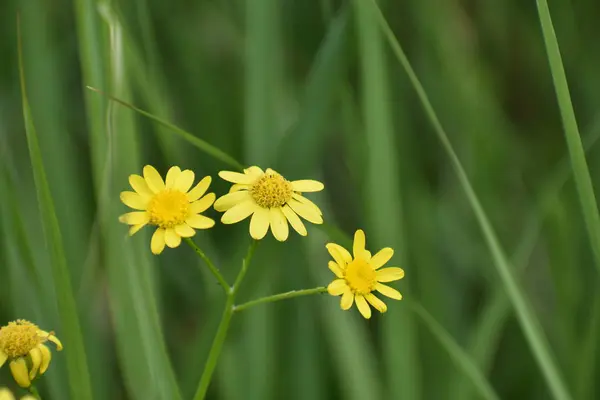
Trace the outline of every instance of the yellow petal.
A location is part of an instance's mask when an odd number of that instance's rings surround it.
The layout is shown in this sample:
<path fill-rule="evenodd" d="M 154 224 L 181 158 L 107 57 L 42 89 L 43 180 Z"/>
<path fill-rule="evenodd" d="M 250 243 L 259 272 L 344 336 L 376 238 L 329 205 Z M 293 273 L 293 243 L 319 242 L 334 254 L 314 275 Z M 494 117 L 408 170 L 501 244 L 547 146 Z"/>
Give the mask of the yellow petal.
<path fill-rule="evenodd" d="M 165 189 L 165 184 L 162 178 L 158 172 L 154 167 L 150 165 L 146 165 L 143 169 L 143 175 L 146 182 L 148 186 L 152 192 L 157 193 Z"/>
<path fill-rule="evenodd" d="M 194 202 L 190 205 L 189 212 L 192 214 L 198 214 L 208 209 L 214 202 L 216 197 L 215 193 L 210 193 L 203 197 L 199 200 Z"/>
<path fill-rule="evenodd" d="M 130 225 L 147 224 L 150 220 L 150 216 L 147 212 L 143 211 L 139 211 L 137 212 L 132 212 L 124 214 L 119 217 L 119 221 Z"/>
<path fill-rule="evenodd" d="M 292 209 L 294 211 L 301 217 L 315 224 L 322 224 L 323 220 L 322 216 L 309 206 L 294 199 L 292 199 L 287 203 Z"/>
<path fill-rule="evenodd" d="M 15 400 L 15 399 L 11 391 L 5 388 L 0 388 L 0 400 Z M 21 399 L 23 400 L 23 398 Z"/>
<path fill-rule="evenodd" d="M 177 226 L 174 228 L 176 233 L 180 236 L 183 237 L 191 237 L 195 235 L 195 230 L 186 223 Z"/>
<path fill-rule="evenodd" d="M 31 350 L 30 349 L 29 355 L 31 359 L 31 362 L 32 366 L 29 372 L 29 378 L 30 380 L 34 380 L 37 375 L 39 369 L 42 361 L 42 355 L 41 350 L 37 347 L 36 347 Z"/>
<path fill-rule="evenodd" d="M 364 297 L 365 296 L 359 295 L 357 294 L 355 297 L 355 301 L 358 309 L 362 315 L 365 319 L 369 319 L 371 316 L 371 310 Z"/>
<path fill-rule="evenodd" d="M 129 176 L 129 182 L 134 191 L 141 195 L 143 197 L 148 198 L 152 197 L 153 193 L 148 186 L 144 178 L 139 175 L 133 174 Z"/>
<path fill-rule="evenodd" d="M 388 247 L 382 249 L 371 258 L 369 262 L 373 269 L 378 269 L 390 260 L 394 253 L 393 249 Z"/>
<path fill-rule="evenodd" d="M 143 197 L 135 192 L 127 191 L 123 191 L 125 192 L 121 192 L 120 197 L 121 201 L 126 205 L 131 208 L 139 210 L 145 210 L 149 199 Z"/>
<path fill-rule="evenodd" d="M 246 190 L 250 188 L 251 186 L 252 185 L 242 184 L 234 184 L 230 187 L 229 192 L 230 193 L 231 193 L 246 189 Z"/>
<path fill-rule="evenodd" d="M 165 230 L 165 232 L 164 239 L 167 246 L 171 248 L 175 248 L 179 246 L 181 243 L 181 237 L 177 234 L 173 228 L 169 228 Z"/>
<path fill-rule="evenodd" d="M 312 209 L 314 212 L 321 216 L 322 216 L 322 213 L 319 207 L 313 202 L 307 198 L 297 193 L 293 193 L 292 197 L 296 200 Z"/>
<path fill-rule="evenodd" d="M 289 233 L 289 229 L 287 221 L 283 213 L 280 208 L 270 208 L 270 222 L 271 230 L 275 238 L 279 241 L 283 241 L 287 240 Z"/>
<path fill-rule="evenodd" d="M 340 302 L 340 306 L 342 310 L 346 310 L 350 309 L 354 301 L 354 295 L 350 290 L 346 290 L 342 295 Z"/>
<path fill-rule="evenodd" d="M 252 166 L 245 169 L 244 168 L 244 172 L 246 175 L 250 175 L 255 177 L 256 178 L 260 178 L 264 173 L 264 172 L 260 167 L 256 166 Z"/>
<path fill-rule="evenodd" d="M 307 235 L 307 231 L 305 226 L 301 220 L 295 212 L 286 204 L 282 207 L 282 211 L 288 221 L 295 231 L 299 233 L 302 237 Z"/>
<path fill-rule="evenodd" d="M 320 182 L 315 180 L 297 180 L 291 182 L 293 190 L 297 192 L 316 192 L 320 191 L 324 189 L 324 185 Z"/>
<path fill-rule="evenodd" d="M 134 225 L 130 227 L 129 232 L 129 236 L 133 236 L 136 233 L 147 224 L 140 224 L 138 225 Z"/>
<path fill-rule="evenodd" d="M 251 194 L 247 191 L 238 191 L 231 193 L 227 194 L 221 197 L 215 201 L 214 206 L 215 210 L 222 212 L 226 211 L 238 204 L 247 201 L 251 199 Z"/>
<path fill-rule="evenodd" d="M 385 303 L 371 293 L 365 295 L 366 300 L 376 309 L 380 312 L 384 314 L 387 310 L 387 307 Z"/>
<path fill-rule="evenodd" d="M 201 215 L 195 214 L 197 215 L 193 215 L 189 216 L 186 220 L 186 223 L 191 227 L 197 229 L 207 229 L 211 228 L 215 225 L 215 221 L 212 219 Z"/>
<path fill-rule="evenodd" d="M 20 387 L 24 388 L 28 388 L 31 384 L 31 382 L 29 378 L 27 365 L 26 360 L 22 357 L 20 357 L 10 362 L 9 366 L 13 377 L 16 382 Z"/>
<path fill-rule="evenodd" d="M 204 195 L 210 185 L 212 179 L 210 176 L 206 176 L 191 190 L 187 193 L 187 197 L 190 202 L 193 202 L 197 200 Z"/>
<path fill-rule="evenodd" d="M 250 234 L 253 239 L 258 240 L 263 239 L 267 232 L 269 227 L 270 221 L 270 214 L 268 209 L 257 207 L 255 211 L 252 216 L 250 224 Z"/>
<path fill-rule="evenodd" d="M 172 166 L 168 171 L 166 177 L 166 182 L 165 186 L 168 190 L 169 189 L 173 188 L 175 185 L 176 180 L 177 180 L 181 173 L 181 169 L 177 166 Z"/>
<path fill-rule="evenodd" d="M 328 264 L 329 269 L 339 278 L 343 278 L 344 276 L 343 270 L 341 269 L 337 263 L 333 261 L 329 261 Z"/>
<path fill-rule="evenodd" d="M 63 350 L 63 346 L 61 342 L 55 335 L 51 334 L 50 333 L 47 337 L 47 340 L 55 344 L 56 346 L 57 351 L 61 351 Z"/>
<path fill-rule="evenodd" d="M 252 175 L 249 175 L 241 173 L 229 171 L 221 171 L 217 174 L 224 180 L 234 183 L 245 184 L 252 184 L 257 178 Z"/>
<path fill-rule="evenodd" d="M 6 361 L 8 357 L 0 348 L 0 369 L 3 366 Z"/>
<path fill-rule="evenodd" d="M 396 290 L 386 285 L 379 283 L 377 283 L 375 287 L 376 290 L 382 294 L 393 299 L 400 300 L 402 299 L 402 295 Z"/>
<path fill-rule="evenodd" d="M 187 194 L 193 184 L 195 177 L 194 172 L 190 170 L 185 170 L 181 172 L 176 181 L 173 188 Z"/>
<path fill-rule="evenodd" d="M 327 288 L 329 294 L 334 296 L 338 296 L 349 290 L 350 290 L 346 283 L 347 282 L 343 279 L 336 279 L 329 284 Z"/>
<path fill-rule="evenodd" d="M 404 270 L 400 268 L 396 267 L 390 267 L 388 268 L 381 269 L 376 272 L 377 281 L 382 282 L 389 282 L 399 280 L 404 277 Z"/>
<path fill-rule="evenodd" d="M 334 243 L 327 243 L 326 246 L 327 250 L 341 268 L 344 269 L 346 268 L 346 264 L 352 261 L 352 258 L 347 250 L 340 246 Z"/>
<path fill-rule="evenodd" d="M 165 230 L 160 228 L 158 228 L 154 233 L 151 240 L 151 250 L 153 254 L 157 255 L 161 253 L 164 249 L 166 243 L 165 242 Z"/>
<path fill-rule="evenodd" d="M 365 247 L 366 241 L 364 232 L 359 229 L 355 232 L 353 246 L 353 250 L 354 258 L 360 257 L 363 251 L 365 251 Z"/>
<path fill-rule="evenodd" d="M 45 373 L 49 366 L 52 356 L 50 349 L 46 346 L 42 344 L 37 347 L 40 349 L 42 355 L 41 366 L 40 364 L 39 374 L 41 375 Z"/>
<path fill-rule="evenodd" d="M 223 215 L 221 219 L 222 223 L 227 224 L 231 224 L 236 223 L 246 218 L 252 214 L 259 207 L 255 204 L 253 200 L 250 199 L 238 204 L 226 211 Z"/>

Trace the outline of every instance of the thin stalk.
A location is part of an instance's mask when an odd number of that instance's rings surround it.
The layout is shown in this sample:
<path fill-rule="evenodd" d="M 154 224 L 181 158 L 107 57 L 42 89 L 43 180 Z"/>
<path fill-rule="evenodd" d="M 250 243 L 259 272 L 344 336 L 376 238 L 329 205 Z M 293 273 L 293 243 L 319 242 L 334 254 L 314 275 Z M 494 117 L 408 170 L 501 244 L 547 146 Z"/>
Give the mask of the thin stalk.
<path fill-rule="evenodd" d="M 41 397 L 36 387 L 32 384 L 28 389 L 31 394 L 32 395 L 36 398 L 36 399 L 41 400 Z"/>
<path fill-rule="evenodd" d="M 238 305 L 234 306 L 234 312 L 239 312 L 251 307 L 256 306 L 262 304 L 274 302 L 293 298 L 302 296 L 306 296 L 316 294 L 323 293 L 327 291 L 327 287 L 317 287 L 315 288 L 299 290 L 294 290 L 287 292 L 269 296 L 264 297 L 257 299 Z"/>
<path fill-rule="evenodd" d="M 208 256 L 195 244 L 191 238 L 185 238 L 185 240 L 192 249 L 201 257 L 208 267 L 211 272 L 215 277 L 223 289 L 225 293 L 229 295 L 232 289 L 219 271 L 219 270 L 212 262 Z"/>
<path fill-rule="evenodd" d="M 232 291 L 234 295 L 238 293 L 241 283 L 246 275 L 249 263 L 253 255 L 257 245 L 259 241 L 253 240 L 249 247 L 247 254 L 243 262 L 242 267 L 238 275 L 232 288 Z"/>

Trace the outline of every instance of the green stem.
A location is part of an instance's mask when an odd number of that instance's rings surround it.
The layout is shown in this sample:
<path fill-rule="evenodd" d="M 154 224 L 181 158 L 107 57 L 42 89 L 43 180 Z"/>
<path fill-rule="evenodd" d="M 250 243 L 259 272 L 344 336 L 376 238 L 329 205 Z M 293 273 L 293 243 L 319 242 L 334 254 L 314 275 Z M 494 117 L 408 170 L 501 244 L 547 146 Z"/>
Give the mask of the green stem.
<path fill-rule="evenodd" d="M 302 296 L 306 296 L 316 294 L 323 293 L 327 291 L 327 287 L 316 287 L 316 288 L 288 291 L 290 292 L 281 293 L 274 295 L 264 297 L 247 302 L 233 307 L 233 312 L 239 312 L 251 307 L 262 304 L 274 302 L 293 298 Z"/>
<path fill-rule="evenodd" d="M 41 400 L 41 397 L 36 387 L 32 384 L 33 385 L 30 385 L 28 389 L 29 391 L 36 399 Z"/>
<path fill-rule="evenodd" d="M 217 280 L 222 287 L 226 294 L 229 294 L 232 289 L 217 268 L 201 249 L 193 242 L 191 238 L 185 238 L 185 240 L 196 253 L 201 257 Z"/>
<path fill-rule="evenodd" d="M 248 249 L 247 255 L 243 261 L 241 270 L 238 275 L 232 288 L 232 291 L 235 296 L 239 290 L 239 288 L 247 272 L 248 266 L 256 248 L 259 241 L 253 240 Z"/>

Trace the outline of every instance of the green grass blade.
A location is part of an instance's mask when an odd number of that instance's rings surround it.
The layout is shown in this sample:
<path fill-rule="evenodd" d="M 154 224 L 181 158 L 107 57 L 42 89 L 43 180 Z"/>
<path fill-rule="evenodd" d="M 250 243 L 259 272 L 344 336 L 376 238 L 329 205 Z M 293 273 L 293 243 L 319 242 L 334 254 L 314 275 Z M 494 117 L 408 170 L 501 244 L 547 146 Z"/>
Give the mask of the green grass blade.
<path fill-rule="evenodd" d="M 75 298 L 73 292 L 69 270 L 67 264 L 60 230 L 47 180 L 37 136 L 27 96 L 23 62 L 21 38 L 19 27 L 18 39 L 19 65 L 20 81 L 25 128 L 39 204 L 46 243 L 50 251 L 52 271 L 62 329 L 60 335 L 63 339 L 66 349 L 65 353 L 72 397 L 85 400 L 93 398 L 85 350 Z"/>
<path fill-rule="evenodd" d="M 517 315 L 519 322 L 552 394 L 555 399 L 571 399 L 570 395 L 552 355 L 547 339 L 533 310 L 518 282 L 485 212 L 453 147 L 424 89 L 400 45 L 376 3 L 372 0 L 362 0 L 370 2 L 381 23 L 381 28 L 387 37 L 395 55 L 407 74 L 442 145 L 449 157 L 481 229 L 492 256 L 496 268 Z"/>

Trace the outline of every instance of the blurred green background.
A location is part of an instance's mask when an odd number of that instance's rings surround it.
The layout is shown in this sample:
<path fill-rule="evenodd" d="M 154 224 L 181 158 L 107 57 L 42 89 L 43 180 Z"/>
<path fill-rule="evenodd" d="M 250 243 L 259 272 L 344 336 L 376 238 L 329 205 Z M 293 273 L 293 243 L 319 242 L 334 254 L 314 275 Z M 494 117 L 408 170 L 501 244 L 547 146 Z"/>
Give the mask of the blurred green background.
<path fill-rule="evenodd" d="M 404 267 L 407 278 L 393 285 L 405 294 L 402 302 L 387 301 L 389 312 L 364 321 L 356 310 L 341 312 L 338 298 L 321 295 L 258 307 L 236 315 L 207 398 L 224 400 L 327 399 L 479 399 L 484 395 L 476 386 L 489 383 L 500 399 L 547 399 L 553 397 L 508 296 L 471 206 L 407 76 L 384 37 L 370 0 L 170 0 L 2 0 L 0 7 L 0 324 L 24 317 L 54 331 L 66 343 L 39 386 L 44 399 L 72 399 L 65 352 L 74 351 L 59 317 L 60 304 L 74 296 L 95 399 L 189 399 L 194 393 L 225 301 L 214 279 L 186 245 L 153 257 L 149 250 L 150 228 L 130 239 L 116 217 L 126 211 L 117 194 L 128 187 L 127 176 L 152 163 L 163 175 L 172 164 L 191 169 L 200 177 L 233 167 L 216 160 L 162 126 L 85 88 L 92 85 L 171 122 L 249 165 L 274 167 L 289 179 L 313 178 L 325 182 L 326 190 L 313 198 L 324 210 L 326 227 L 310 226 L 307 239 L 294 234 L 283 245 L 270 237 L 259 246 L 240 297 L 244 300 L 282 291 L 326 285 L 332 280 L 324 244 L 332 240 L 345 245 L 356 228 L 364 228 L 371 251 L 390 245 L 397 250 L 391 264 Z M 598 362 L 600 334 L 600 297 L 598 279 L 572 173 L 535 1 L 434 0 L 394 1 L 380 1 L 383 12 L 421 80 L 496 233 L 521 291 L 549 343 L 550 355 L 573 399 L 592 399 L 600 397 Z M 549 0 L 592 179 L 598 186 L 600 121 L 599 2 L 592 0 Z M 45 241 L 38 199 L 26 139 L 18 77 L 16 13 L 20 11 L 29 100 L 64 247 L 72 293 L 56 282 L 56 261 Z M 199 232 L 195 239 L 232 281 L 250 241 L 246 222 Z M 7 367 L 0 369 L 0 384 L 14 387 Z M 215 178 L 211 187 L 219 195 L 229 189 L 226 183 Z"/>

